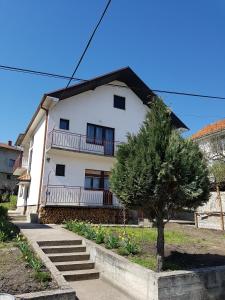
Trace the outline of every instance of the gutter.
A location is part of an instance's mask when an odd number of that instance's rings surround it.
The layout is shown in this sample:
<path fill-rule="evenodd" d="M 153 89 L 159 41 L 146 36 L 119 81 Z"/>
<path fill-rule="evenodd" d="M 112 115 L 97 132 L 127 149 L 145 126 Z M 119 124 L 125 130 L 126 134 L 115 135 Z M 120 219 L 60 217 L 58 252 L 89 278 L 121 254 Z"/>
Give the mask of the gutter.
<path fill-rule="evenodd" d="M 39 214 L 41 198 L 42 185 L 43 181 L 44 165 L 45 158 L 45 154 L 46 142 L 47 136 L 48 120 L 49 110 L 43 107 L 41 103 L 40 109 L 43 109 L 45 111 L 46 115 L 45 121 L 45 125 L 44 140 L 42 154 L 41 171 L 40 181 L 39 185 L 38 200 L 37 210 L 37 214 Z"/>

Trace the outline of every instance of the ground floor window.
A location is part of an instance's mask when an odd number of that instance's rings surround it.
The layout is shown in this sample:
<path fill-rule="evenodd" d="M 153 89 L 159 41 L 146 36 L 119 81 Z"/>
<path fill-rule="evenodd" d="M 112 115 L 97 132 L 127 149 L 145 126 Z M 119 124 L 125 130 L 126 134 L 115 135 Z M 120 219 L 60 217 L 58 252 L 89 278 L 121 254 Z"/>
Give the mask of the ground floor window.
<path fill-rule="evenodd" d="M 85 183 L 84 185 L 85 189 L 94 190 L 109 190 L 109 172 L 107 171 L 96 170 L 86 169 L 85 172 Z"/>

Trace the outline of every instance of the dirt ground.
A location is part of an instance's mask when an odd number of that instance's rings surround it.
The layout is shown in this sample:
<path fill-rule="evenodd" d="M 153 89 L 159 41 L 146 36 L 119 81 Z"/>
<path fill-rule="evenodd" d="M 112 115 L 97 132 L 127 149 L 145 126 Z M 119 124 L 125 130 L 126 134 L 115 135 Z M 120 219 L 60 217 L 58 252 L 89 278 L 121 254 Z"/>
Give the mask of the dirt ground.
<path fill-rule="evenodd" d="M 206 229 L 197 229 L 193 226 L 174 224 L 170 223 L 166 225 L 166 229 L 178 231 L 180 232 L 189 239 L 189 243 L 188 241 L 182 244 L 166 244 L 165 251 L 166 257 L 166 261 L 169 268 L 173 269 L 173 264 L 175 269 L 190 269 L 202 267 L 207 267 L 214 266 L 225 265 L 225 233 L 221 231 Z"/>
<path fill-rule="evenodd" d="M 19 249 L 14 247 L 11 243 L 5 246 L 7 247 L 1 247 L 0 250 L 0 292 L 8 293 L 13 295 L 38 291 L 49 289 L 53 289 L 57 288 L 57 284 L 53 281 L 46 283 L 42 283 L 38 281 L 35 277 L 34 271 L 28 266 L 22 258 L 21 253 Z"/>

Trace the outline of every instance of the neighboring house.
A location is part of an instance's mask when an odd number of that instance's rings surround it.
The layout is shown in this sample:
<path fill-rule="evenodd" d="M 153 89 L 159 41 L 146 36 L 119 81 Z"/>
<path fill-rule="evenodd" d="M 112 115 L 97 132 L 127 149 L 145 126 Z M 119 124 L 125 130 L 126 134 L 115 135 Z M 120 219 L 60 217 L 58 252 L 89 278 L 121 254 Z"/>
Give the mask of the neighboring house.
<path fill-rule="evenodd" d="M 8 143 L 0 143 L 0 193 L 9 192 L 16 192 L 17 190 L 17 177 L 13 175 L 13 169 L 15 162 L 19 155 L 20 151 L 17 147 L 13 146 L 11 141 L 8 141 Z"/>
<path fill-rule="evenodd" d="M 126 142 L 128 132 L 136 134 L 142 124 L 149 109 L 149 104 L 154 94 L 140 78 L 129 68 L 125 68 L 54 92 L 45 94 L 25 133 L 20 135 L 16 143 L 23 147 L 23 158 L 20 166 L 15 172 L 20 175 L 18 200 L 17 204 L 18 210 L 27 214 L 37 213 L 43 223 L 60 222 L 67 218 L 75 218 L 88 219 L 94 222 L 119 222 L 123 214 L 119 200 L 109 191 L 109 177 L 111 169 L 116 160 L 115 155 L 118 147 L 121 143 Z M 187 128 L 184 124 L 172 113 L 173 125 L 178 128 Z M 28 168 L 25 167 L 28 160 Z"/>
<path fill-rule="evenodd" d="M 208 161 L 208 164 L 211 165 L 213 161 L 221 156 L 220 153 L 224 154 L 225 140 L 225 119 L 208 125 L 203 128 L 196 133 L 192 135 L 192 139 L 198 143 L 200 148 L 203 152 Z M 212 184 L 213 189 L 212 189 L 209 201 L 205 205 L 198 208 L 196 212 L 195 217 L 196 226 L 203 228 L 224 229 L 225 219 L 225 190 L 221 190 L 220 194 L 221 196 L 221 202 L 215 189 Z"/>

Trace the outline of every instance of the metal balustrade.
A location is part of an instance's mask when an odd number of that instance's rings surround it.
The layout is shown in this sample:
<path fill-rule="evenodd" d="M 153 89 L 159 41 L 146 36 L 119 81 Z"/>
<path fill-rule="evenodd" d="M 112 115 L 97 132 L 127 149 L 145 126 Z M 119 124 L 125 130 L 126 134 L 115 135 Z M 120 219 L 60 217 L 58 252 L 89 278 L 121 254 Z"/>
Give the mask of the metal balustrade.
<path fill-rule="evenodd" d="M 88 206 L 121 207 L 121 205 L 117 197 L 109 191 L 103 190 L 87 190 L 82 187 L 53 185 L 46 186 L 46 200 L 43 204 L 47 206 Z"/>
<path fill-rule="evenodd" d="M 87 136 L 81 134 L 73 133 L 61 130 L 53 130 L 48 134 L 47 145 L 47 149 L 53 148 L 57 148 L 61 149 L 70 150 L 78 152 L 82 152 L 95 154 L 107 156 L 115 156 L 118 146 L 118 145 L 123 144 L 120 142 L 94 139 Z"/>

